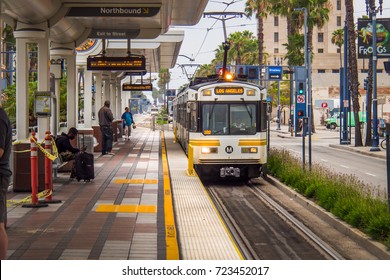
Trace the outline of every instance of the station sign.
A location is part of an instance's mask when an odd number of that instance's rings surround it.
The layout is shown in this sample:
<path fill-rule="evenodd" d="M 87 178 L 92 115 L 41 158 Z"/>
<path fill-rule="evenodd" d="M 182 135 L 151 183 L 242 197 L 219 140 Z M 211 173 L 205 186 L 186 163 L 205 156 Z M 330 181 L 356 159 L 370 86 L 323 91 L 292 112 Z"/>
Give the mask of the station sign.
<path fill-rule="evenodd" d="M 268 69 L 268 79 L 273 80 L 281 80 L 282 78 L 283 71 L 281 66 L 269 66 Z"/>
<path fill-rule="evenodd" d="M 152 17 L 156 15 L 160 11 L 160 7 L 71 7 L 65 17 Z"/>
<path fill-rule="evenodd" d="M 373 50 L 372 46 L 373 42 L 373 32 L 372 21 L 369 19 L 358 19 L 358 58 L 368 58 L 372 56 Z M 377 56 L 389 58 L 390 56 L 390 18 L 377 18 L 376 29 L 375 27 L 377 38 Z"/>
<path fill-rule="evenodd" d="M 124 72 L 124 75 L 129 76 L 142 76 L 146 75 L 147 71 L 145 70 L 143 71 L 132 71 Z"/>
<path fill-rule="evenodd" d="M 129 71 L 146 71 L 145 62 L 145 56 L 131 56 L 129 57 L 87 57 L 87 70 L 108 70 Z"/>
<path fill-rule="evenodd" d="M 214 89 L 214 93 L 217 95 L 240 95 L 244 94 L 244 88 L 242 87 L 232 87 L 226 86 L 228 87 L 217 87 Z"/>
<path fill-rule="evenodd" d="M 100 38 L 111 39 L 130 39 L 135 38 L 139 35 L 140 31 L 139 29 L 92 29 L 92 30 L 89 35 L 89 38 L 102 39 Z"/>
<path fill-rule="evenodd" d="M 122 84 L 122 91 L 152 91 L 153 89 L 153 88 L 152 84 Z"/>

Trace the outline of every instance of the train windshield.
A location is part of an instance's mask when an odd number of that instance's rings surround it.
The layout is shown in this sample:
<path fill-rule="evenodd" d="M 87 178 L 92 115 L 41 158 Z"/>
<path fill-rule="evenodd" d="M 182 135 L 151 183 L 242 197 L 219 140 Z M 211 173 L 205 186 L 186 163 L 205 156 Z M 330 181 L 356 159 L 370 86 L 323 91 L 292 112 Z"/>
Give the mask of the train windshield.
<path fill-rule="evenodd" d="M 257 130 L 256 127 L 256 105 L 248 103 L 238 104 L 229 104 L 214 103 L 210 104 L 203 104 L 202 109 L 202 115 L 203 119 L 202 126 L 203 134 L 208 135 L 236 135 L 255 134 Z"/>

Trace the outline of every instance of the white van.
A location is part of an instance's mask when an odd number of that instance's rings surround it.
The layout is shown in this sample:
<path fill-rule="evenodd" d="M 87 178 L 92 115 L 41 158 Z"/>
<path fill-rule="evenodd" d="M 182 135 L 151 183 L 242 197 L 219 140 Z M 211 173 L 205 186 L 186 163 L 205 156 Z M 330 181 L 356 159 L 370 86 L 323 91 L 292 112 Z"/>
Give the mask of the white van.
<path fill-rule="evenodd" d="M 152 115 L 158 115 L 159 110 L 157 109 L 159 108 L 151 108 L 150 113 Z"/>

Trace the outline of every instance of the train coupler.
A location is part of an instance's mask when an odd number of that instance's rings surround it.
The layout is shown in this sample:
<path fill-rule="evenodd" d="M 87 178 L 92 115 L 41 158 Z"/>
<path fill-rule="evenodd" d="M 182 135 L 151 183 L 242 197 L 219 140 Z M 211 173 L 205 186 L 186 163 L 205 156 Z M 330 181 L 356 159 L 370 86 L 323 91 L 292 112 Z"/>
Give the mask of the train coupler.
<path fill-rule="evenodd" d="M 233 176 L 238 178 L 239 176 L 240 178 L 240 168 L 228 167 L 222 167 L 220 170 L 220 177 L 225 178 L 223 177 L 228 177 Z"/>

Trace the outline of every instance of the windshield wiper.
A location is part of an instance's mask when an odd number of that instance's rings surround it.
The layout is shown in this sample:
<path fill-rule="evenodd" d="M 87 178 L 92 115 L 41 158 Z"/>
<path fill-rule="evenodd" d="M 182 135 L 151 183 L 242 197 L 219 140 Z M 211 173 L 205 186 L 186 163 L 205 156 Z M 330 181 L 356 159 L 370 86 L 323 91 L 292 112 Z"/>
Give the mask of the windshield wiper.
<path fill-rule="evenodd" d="M 208 121 L 209 123 L 209 127 L 207 128 L 210 128 L 210 123 L 213 113 L 216 103 L 216 102 L 218 99 L 219 98 L 215 98 L 212 106 Z"/>
<path fill-rule="evenodd" d="M 249 108 L 246 103 L 244 99 L 245 98 L 241 98 L 241 99 L 243 102 L 245 106 L 249 116 L 250 116 L 251 121 L 251 125 L 253 121 L 252 114 L 249 109 Z"/>

